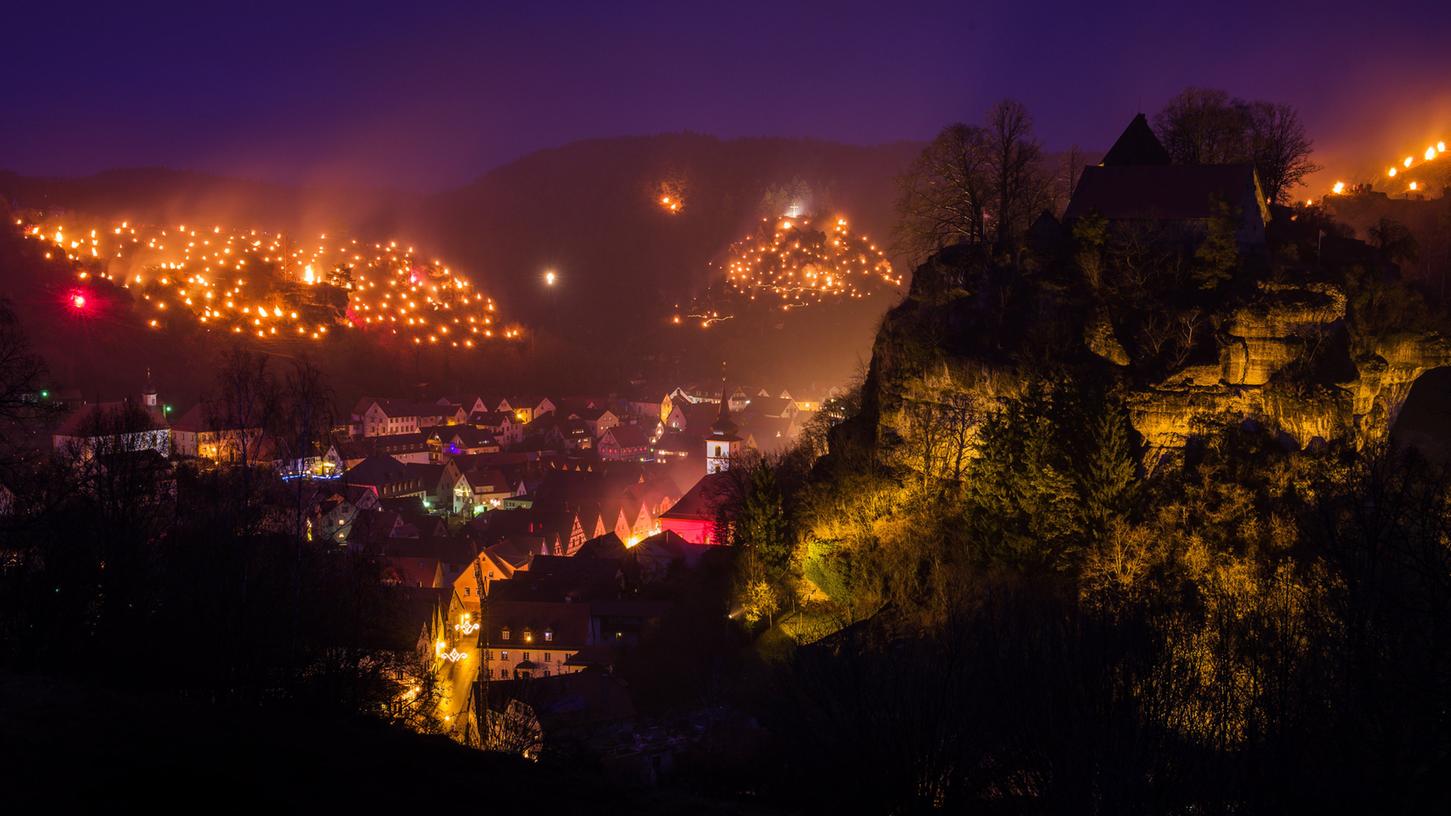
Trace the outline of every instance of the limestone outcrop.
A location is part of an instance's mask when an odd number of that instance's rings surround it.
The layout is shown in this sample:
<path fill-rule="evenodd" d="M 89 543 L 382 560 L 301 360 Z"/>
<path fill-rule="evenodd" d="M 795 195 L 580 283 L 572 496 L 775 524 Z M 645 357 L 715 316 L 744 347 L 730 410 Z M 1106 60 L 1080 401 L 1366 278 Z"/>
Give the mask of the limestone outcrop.
<path fill-rule="evenodd" d="M 1425 372 L 1451 364 L 1451 340 L 1438 334 L 1410 332 L 1374 340 L 1350 337 L 1346 292 L 1330 283 L 1307 282 L 1297 284 L 1261 283 L 1252 295 L 1206 320 L 1213 342 L 1204 341 L 1194 362 L 1146 385 L 1102 305 L 1085 308 L 1061 293 L 1035 294 L 1010 318 L 984 318 L 995 313 L 961 286 L 929 298 L 912 296 L 886 318 L 877 341 L 869 380 L 870 425 L 859 430 L 871 434 L 884 461 L 917 467 L 911 460 L 932 458 L 932 439 L 960 440 L 964 424 L 986 415 L 997 398 L 1021 391 L 1024 360 L 1051 358 L 1056 365 L 1096 367 L 1106 379 L 1124 385 L 1129 418 L 1150 452 L 1177 448 L 1212 426 L 1251 420 L 1276 430 L 1300 447 L 1335 440 L 1360 445 L 1387 435 L 1414 382 Z"/>
<path fill-rule="evenodd" d="M 1451 342 L 1441 336 L 1408 334 L 1381 341 L 1352 361 L 1353 376 L 1335 384 L 1318 384 L 1276 376 L 1308 356 L 1316 344 L 1325 342 L 1345 318 L 1345 294 L 1329 284 L 1285 285 L 1263 284 L 1258 298 L 1237 310 L 1225 323 L 1220 339 L 1220 359 L 1217 366 L 1192 366 L 1176 372 L 1154 387 L 1137 390 L 1128 398 L 1131 420 L 1150 448 L 1180 447 L 1203 423 L 1250 418 L 1274 427 L 1302 446 L 1318 441 L 1348 440 L 1358 444 L 1385 436 L 1416 379 L 1428 370 L 1451 364 Z"/>

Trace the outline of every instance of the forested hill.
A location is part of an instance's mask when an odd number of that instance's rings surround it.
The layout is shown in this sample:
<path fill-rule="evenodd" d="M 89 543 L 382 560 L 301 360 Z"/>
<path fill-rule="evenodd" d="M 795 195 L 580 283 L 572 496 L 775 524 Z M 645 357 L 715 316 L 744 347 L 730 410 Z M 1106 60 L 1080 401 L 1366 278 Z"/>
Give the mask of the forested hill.
<path fill-rule="evenodd" d="M 850 219 L 855 230 L 888 247 L 898 178 L 921 147 L 910 143 L 865 147 L 818 141 L 779 139 L 724 140 L 695 133 L 587 140 L 529 154 L 454 189 L 424 195 L 375 189 L 307 189 L 156 168 L 111 171 L 84 178 L 50 179 L 0 173 L 0 196 L 17 210 L 62 209 L 104 219 L 176 224 L 218 223 L 295 233 L 324 232 L 407 242 L 462 271 L 499 300 L 503 312 L 523 325 L 556 360 L 586 360 L 589 370 L 561 372 L 558 365 L 524 366 L 518 371 L 555 371 L 579 386 L 581 377 L 609 380 L 661 365 L 646 358 L 663 354 L 688 377 L 693 361 L 716 368 L 725 357 L 740 366 L 771 366 L 757 375 L 798 385 L 839 383 L 867 353 L 874 320 L 891 304 L 889 298 L 858 301 L 808 317 L 768 315 L 741 330 L 742 320 L 720 332 L 684 331 L 669 324 L 674 304 L 688 302 L 711 274 L 711 264 L 764 215 L 778 215 L 789 207 Z M 766 355 L 756 341 L 763 330 L 782 332 Z M 457 367 L 430 373 L 424 360 L 418 379 L 458 376 Z M 545 268 L 558 270 L 558 287 L 541 285 Z M 674 212 L 659 202 L 666 194 L 678 205 Z"/>
<path fill-rule="evenodd" d="M 657 319 L 707 281 L 709 264 L 762 217 L 779 215 L 794 204 L 806 212 L 844 216 L 884 245 L 890 239 L 898 178 L 921 147 L 910 142 L 868 148 L 811 140 L 763 139 L 724 140 L 695 133 L 591 140 L 531 154 L 488 173 L 470 185 L 433 197 L 420 209 L 416 231 L 436 237 L 447 256 L 494 276 L 504 300 L 527 310 L 554 296 L 568 321 L 582 332 L 612 333 L 622 320 Z M 544 293 L 538 283 L 542 269 L 556 267 L 567 286 L 558 293 Z M 664 195 L 681 204 L 675 213 L 660 204 Z"/>

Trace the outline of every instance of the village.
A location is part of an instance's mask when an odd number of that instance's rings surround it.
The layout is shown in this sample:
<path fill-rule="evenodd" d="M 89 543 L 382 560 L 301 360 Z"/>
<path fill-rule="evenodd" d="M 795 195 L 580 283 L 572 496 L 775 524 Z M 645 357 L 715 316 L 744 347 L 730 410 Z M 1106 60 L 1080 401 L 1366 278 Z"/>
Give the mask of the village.
<path fill-rule="evenodd" d="M 822 398 L 723 383 L 633 389 L 618 395 L 558 398 L 525 393 L 448 395 L 429 400 L 363 396 L 312 445 L 311 456 L 290 456 L 260 418 L 254 424 L 235 419 L 243 413 L 204 399 L 182 412 L 161 397 L 148 380 L 137 395 L 91 403 L 69 392 L 35 394 L 60 414 L 50 441 L 54 454 L 99 477 L 143 474 L 149 501 L 176 501 L 179 474 L 243 470 L 275 481 L 274 508 L 262 511 L 260 533 L 295 534 L 323 549 L 372 557 L 389 595 L 386 648 L 419 658 L 415 678 L 399 678 L 399 707 L 413 710 L 410 717 L 468 744 L 538 757 L 557 702 L 575 737 L 581 723 L 609 726 L 628 743 L 614 751 L 638 759 L 642 730 L 629 726 L 633 710 L 626 685 L 611 677 L 618 660 L 673 613 L 670 593 L 658 587 L 714 558 L 721 570 L 730 503 L 740 499 L 730 468 L 744 457 L 776 457 L 796 441 L 804 425 L 822 409 Z M 478 733 L 479 723 L 496 723 L 494 733 Z"/>
<path fill-rule="evenodd" d="M 1451 124 L 1441 98 L 1443 10 L 1304 9 L 1004 7 L 950 4 L 759 7 L 485 4 L 333 7 L 15 10 L 9 109 L 19 127 L 0 128 L 0 775 L 8 813 L 215 808 L 262 813 L 350 813 L 466 806 L 563 814 L 1451 813 L 1451 224 Z"/>

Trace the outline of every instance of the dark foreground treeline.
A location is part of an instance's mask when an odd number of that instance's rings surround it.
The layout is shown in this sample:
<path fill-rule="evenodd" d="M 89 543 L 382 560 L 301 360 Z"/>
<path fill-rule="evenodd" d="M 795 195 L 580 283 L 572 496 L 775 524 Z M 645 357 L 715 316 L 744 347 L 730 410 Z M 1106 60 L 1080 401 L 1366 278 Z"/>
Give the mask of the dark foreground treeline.
<path fill-rule="evenodd" d="M 805 646 L 777 633 L 804 616 L 780 608 L 787 624 L 764 631 L 756 643 L 766 658 L 738 698 L 760 717 L 756 740 L 722 745 L 708 777 L 725 791 L 747 789 L 810 812 L 1218 813 L 1439 812 L 1451 803 L 1451 494 L 1445 472 L 1408 453 L 1385 450 L 1294 451 L 1259 429 L 1234 427 L 1148 476 L 1129 474 L 1130 495 L 1097 519 L 1076 486 L 1046 490 L 1053 471 L 1014 457 L 994 483 L 936 486 L 926 491 L 855 473 L 826 480 L 841 527 L 818 518 L 821 484 L 784 493 L 805 543 L 796 563 L 834 595 L 801 602 L 815 614 L 855 624 Z M 860 539 L 832 541 L 824 558 L 813 534 L 860 528 Z M 885 492 L 899 505 L 866 525 Z M 1075 457 L 1048 455 L 1069 474 Z M 802 580 L 787 567 L 782 583 Z"/>
<path fill-rule="evenodd" d="M 234 467 L 216 468 L 205 462 L 169 462 L 156 452 L 155 418 L 136 400 L 81 413 L 66 427 L 41 393 L 46 368 L 6 304 L 0 301 L 0 484 L 5 487 L 0 513 L 0 670 L 86 678 L 102 685 L 245 709 L 268 706 L 334 716 L 365 712 L 411 723 L 418 711 L 393 705 L 398 688 L 410 685 L 421 668 L 412 654 L 419 632 L 398 629 L 400 597 L 379 582 L 379 566 L 373 555 L 313 540 L 310 512 L 326 487 L 304 480 L 285 482 L 271 469 L 256 466 L 264 457 L 293 461 L 317 454 L 330 426 L 331 389 L 304 357 L 280 365 L 236 348 L 214 363 L 204 411 L 213 428 L 263 428 L 230 446 Z M 65 426 L 70 442 L 52 447 L 50 430 Z"/>

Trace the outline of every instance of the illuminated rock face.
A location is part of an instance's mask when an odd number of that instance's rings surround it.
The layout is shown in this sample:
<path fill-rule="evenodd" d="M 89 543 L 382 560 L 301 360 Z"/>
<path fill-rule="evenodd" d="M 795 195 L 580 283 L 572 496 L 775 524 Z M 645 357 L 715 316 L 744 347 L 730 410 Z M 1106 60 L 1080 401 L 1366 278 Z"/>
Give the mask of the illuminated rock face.
<path fill-rule="evenodd" d="M 1130 386 L 1126 398 L 1129 418 L 1151 454 L 1182 447 L 1190 439 L 1216 426 L 1252 420 L 1279 432 L 1299 446 L 1338 440 L 1360 445 L 1386 437 L 1414 382 L 1425 372 L 1451 364 L 1451 340 L 1434 334 L 1409 333 L 1354 348 L 1346 327 L 1347 299 L 1335 285 L 1316 283 L 1293 285 L 1265 283 L 1249 302 L 1212 319 L 1217 357 L 1181 368 L 1150 386 Z M 1042 309 L 1042 315 L 1003 325 L 1020 328 L 1024 345 L 992 344 L 1003 329 L 984 325 L 976 316 L 990 311 L 972 297 L 973 281 L 954 279 L 936 287 L 936 277 L 914 282 L 915 295 L 886 317 L 876 341 L 861 421 L 850 429 L 885 465 L 950 472 L 956 464 L 951 458 L 1000 398 L 1020 393 L 1027 381 L 1019 367 L 1024 359 L 1052 348 L 1055 363 L 1131 383 L 1131 361 L 1108 316 L 1100 310 L 1077 308 L 1070 297 Z M 939 265 L 954 273 L 951 265 L 932 260 L 918 274 L 934 272 Z M 1038 351 L 1022 352 L 1028 343 L 1038 344 Z"/>
<path fill-rule="evenodd" d="M 1154 387 L 1134 392 L 1129 399 L 1131 420 L 1150 448 L 1181 447 L 1204 423 L 1253 418 L 1279 430 L 1303 446 L 1316 441 L 1349 440 L 1359 444 L 1385 437 L 1415 380 L 1428 370 L 1451 364 L 1451 342 L 1438 335 L 1406 335 L 1384 341 L 1353 360 L 1354 376 L 1333 386 L 1276 381 L 1275 375 L 1303 358 L 1316 343 L 1323 342 L 1337 323 L 1345 318 L 1345 295 L 1332 285 L 1316 284 L 1295 287 L 1265 284 L 1261 288 L 1261 297 L 1234 313 L 1226 322 L 1220 340 L 1220 365 L 1194 366 L 1176 372 Z"/>
<path fill-rule="evenodd" d="M 1323 338 L 1333 323 L 1345 317 L 1345 295 L 1336 288 L 1316 283 L 1298 288 L 1264 283 L 1261 288 L 1261 298 L 1234 312 L 1225 329 L 1226 341 L 1221 349 L 1222 378 L 1228 383 L 1240 385 L 1264 385 L 1273 374 L 1297 359 L 1305 352 L 1307 345 Z"/>

